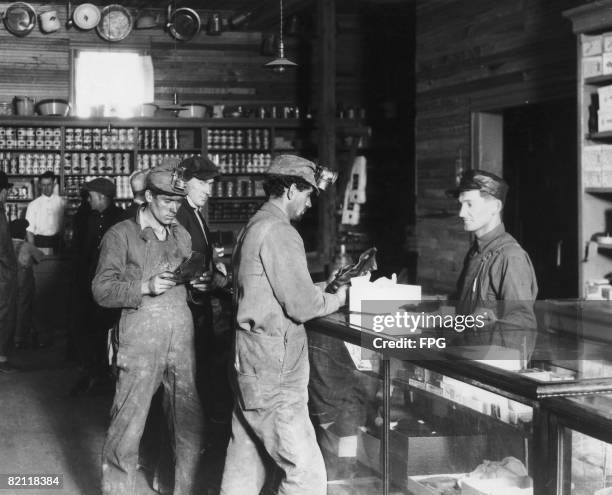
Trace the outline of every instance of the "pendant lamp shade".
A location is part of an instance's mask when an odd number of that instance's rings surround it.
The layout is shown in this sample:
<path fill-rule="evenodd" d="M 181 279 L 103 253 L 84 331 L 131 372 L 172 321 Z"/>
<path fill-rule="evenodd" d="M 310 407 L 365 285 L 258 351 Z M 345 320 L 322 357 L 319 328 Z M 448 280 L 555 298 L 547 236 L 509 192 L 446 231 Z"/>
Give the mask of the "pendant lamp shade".
<path fill-rule="evenodd" d="M 279 40 L 278 49 L 277 53 L 276 58 L 269 62 L 264 65 L 264 67 L 269 68 L 277 72 L 282 73 L 288 68 L 297 66 L 297 64 L 286 58 L 284 54 L 283 29 L 283 5 L 282 0 L 279 0 L 280 6 Z"/>

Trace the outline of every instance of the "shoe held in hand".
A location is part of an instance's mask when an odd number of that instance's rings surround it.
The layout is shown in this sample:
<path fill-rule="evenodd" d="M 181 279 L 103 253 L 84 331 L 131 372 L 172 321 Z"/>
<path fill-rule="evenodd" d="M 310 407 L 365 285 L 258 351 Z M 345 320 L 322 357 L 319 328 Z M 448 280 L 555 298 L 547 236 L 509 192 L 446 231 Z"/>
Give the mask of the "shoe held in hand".
<path fill-rule="evenodd" d="M 376 256 L 377 249 L 372 247 L 361 254 L 358 260 L 355 264 L 344 267 L 339 270 L 334 279 L 326 288 L 326 292 L 331 293 L 336 293 L 339 287 L 350 283 L 351 278 L 364 275 L 367 271 L 372 271 L 377 269 Z"/>

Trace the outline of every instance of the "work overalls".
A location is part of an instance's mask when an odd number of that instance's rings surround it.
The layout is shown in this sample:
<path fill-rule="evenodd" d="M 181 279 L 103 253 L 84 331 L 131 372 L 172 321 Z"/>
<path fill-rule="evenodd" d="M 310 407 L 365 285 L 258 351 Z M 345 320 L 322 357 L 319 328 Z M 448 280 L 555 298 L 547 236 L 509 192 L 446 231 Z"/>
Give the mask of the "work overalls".
<path fill-rule="evenodd" d="M 227 454 L 221 489 L 221 495 L 258 495 L 266 481 L 274 492 L 284 495 L 325 495 L 327 486 L 325 467 L 307 408 L 309 372 L 307 337 L 303 322 L 338 310 L 339 300 L 335 295 L 322 293 L 311 281 L 302 240 L 281 209 L 267 202 L 251 220 L 239 237 L 232 263 L 235 273 L 237 308 L 235 342 L 235 384 L 236 402 L 232 419 L 232 432 Z"/>
<path fill-rule="evenodd" d="M 175 460 L 174 495 L 190 495 L 193 490 L 204 437 L 203 415 L 195 386 L 195 365 L 192 316 L 186 302 L 186 286 L 179 285 L 158 296 L 144 296 L 136 309 L 124 307 L 119 324 L 117 363 L 119 372 L 114 401 L 111 412 L 112 417 L 103 451 L 103 494 L 108 495 L 135 495 L 135 476 L 140 442 L 152 397 L 161 383 L 164 388 L 164 408 L 174 442 Z M 94 294 L 96 283 L 113 290 L 113 272 L 124 270 L 116 276 L 124 279 L 134 277 L 138 283 L 166 270 L 174 270 L 189 254 L 188 234 L 184 230 L 181 238 L 176 237 L 178 226 L 174 226 L 165 241 L 158 241 L 150 227 L 138 232 L 140 226 L 131 219 L 114 226 L 103 242 L 100 262 L 94 283 Z M 121 257 L 127 259 L 126 266 L 121 267 Z M 105 271 L 104 263 L 112 267 Z M 97 301 L 105 302 L 98 294 Z M 127 248 L 122 244 L 127 238 Z"/>

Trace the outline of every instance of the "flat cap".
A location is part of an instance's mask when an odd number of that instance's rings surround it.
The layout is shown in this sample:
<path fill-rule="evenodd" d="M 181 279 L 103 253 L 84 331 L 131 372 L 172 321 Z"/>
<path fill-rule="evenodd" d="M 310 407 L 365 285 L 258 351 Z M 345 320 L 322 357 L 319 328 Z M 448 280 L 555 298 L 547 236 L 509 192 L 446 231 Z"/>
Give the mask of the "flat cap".
<path fill-rule="evenodd" d="M 500 177 L 492 173 L 480 170 L 467 170 L 462 174 L 458 187 L 447 190 L 446 195 L 457 198 L 461 192 L 472 190 L 478 190 L 487 193 L 505 203 L 506 195 L 509 187 L 506 181 Z"/>
<path fill-rule="evenodd" d="M 146 178 L 146 188 L 153 192 L 173 196 L 185 196 L 184 185 L 179 184 L 180 178 L 177 168 L 169 168 L 161 164 L 160 166 L 150 169 Z"/>
<path fill-rule="evenodd" d="M 108 179 L 104 178 L 96 178 L 92 180 L 85 183 L 83 187 L 86 190 L 100 193 L 110 198 L 114 198 L 116 194 L 116 186 L 114 182 Z"/>
<path fill-rule="evenodd" d="M 183 168 L 183 176 L 186 181 L 190 180 L 192 178 L 196 178 L 202 180 L 207 180 L 212 179 L 220 175 L 217 167 L 214 162 L 207 157 L 197 156 L 193 156 L 183 160 L 180 164 L 179 167 Z"/>
<path fill-rule="evenodd" d="M 265 173 L 269 175 L 283 175 L 296 176 L 302 178 L 309 184 L 313 186 L 314 190 L 318 191 L 317 183 L 315 175 L 317 166 L 312 162 L 296 155 L 277 155 L 272 161 Z"/>

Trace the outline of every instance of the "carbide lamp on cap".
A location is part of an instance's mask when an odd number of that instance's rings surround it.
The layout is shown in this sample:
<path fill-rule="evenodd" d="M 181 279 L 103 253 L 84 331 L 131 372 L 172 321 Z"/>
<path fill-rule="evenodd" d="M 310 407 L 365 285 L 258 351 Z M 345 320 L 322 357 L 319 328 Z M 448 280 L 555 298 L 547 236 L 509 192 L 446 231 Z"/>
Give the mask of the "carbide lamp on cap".
<path fill-rule="evenodd" d="M 186 187 L 185 172 L 185 167 L 181 166 L 176 166 L 173 171 L 171 178 L 171 182 L 172 188 L 180 192 L 184 192 Z"/>
<path fill-rule="evenodd" d="M 338 173 L 327 168 L 326 167 L 318 166 L 315 172 L 315 178 L 317 186 L 319 190 L 325 191 L 329 185 L 333 185 L 336 181 L 338 177 Z"/>

